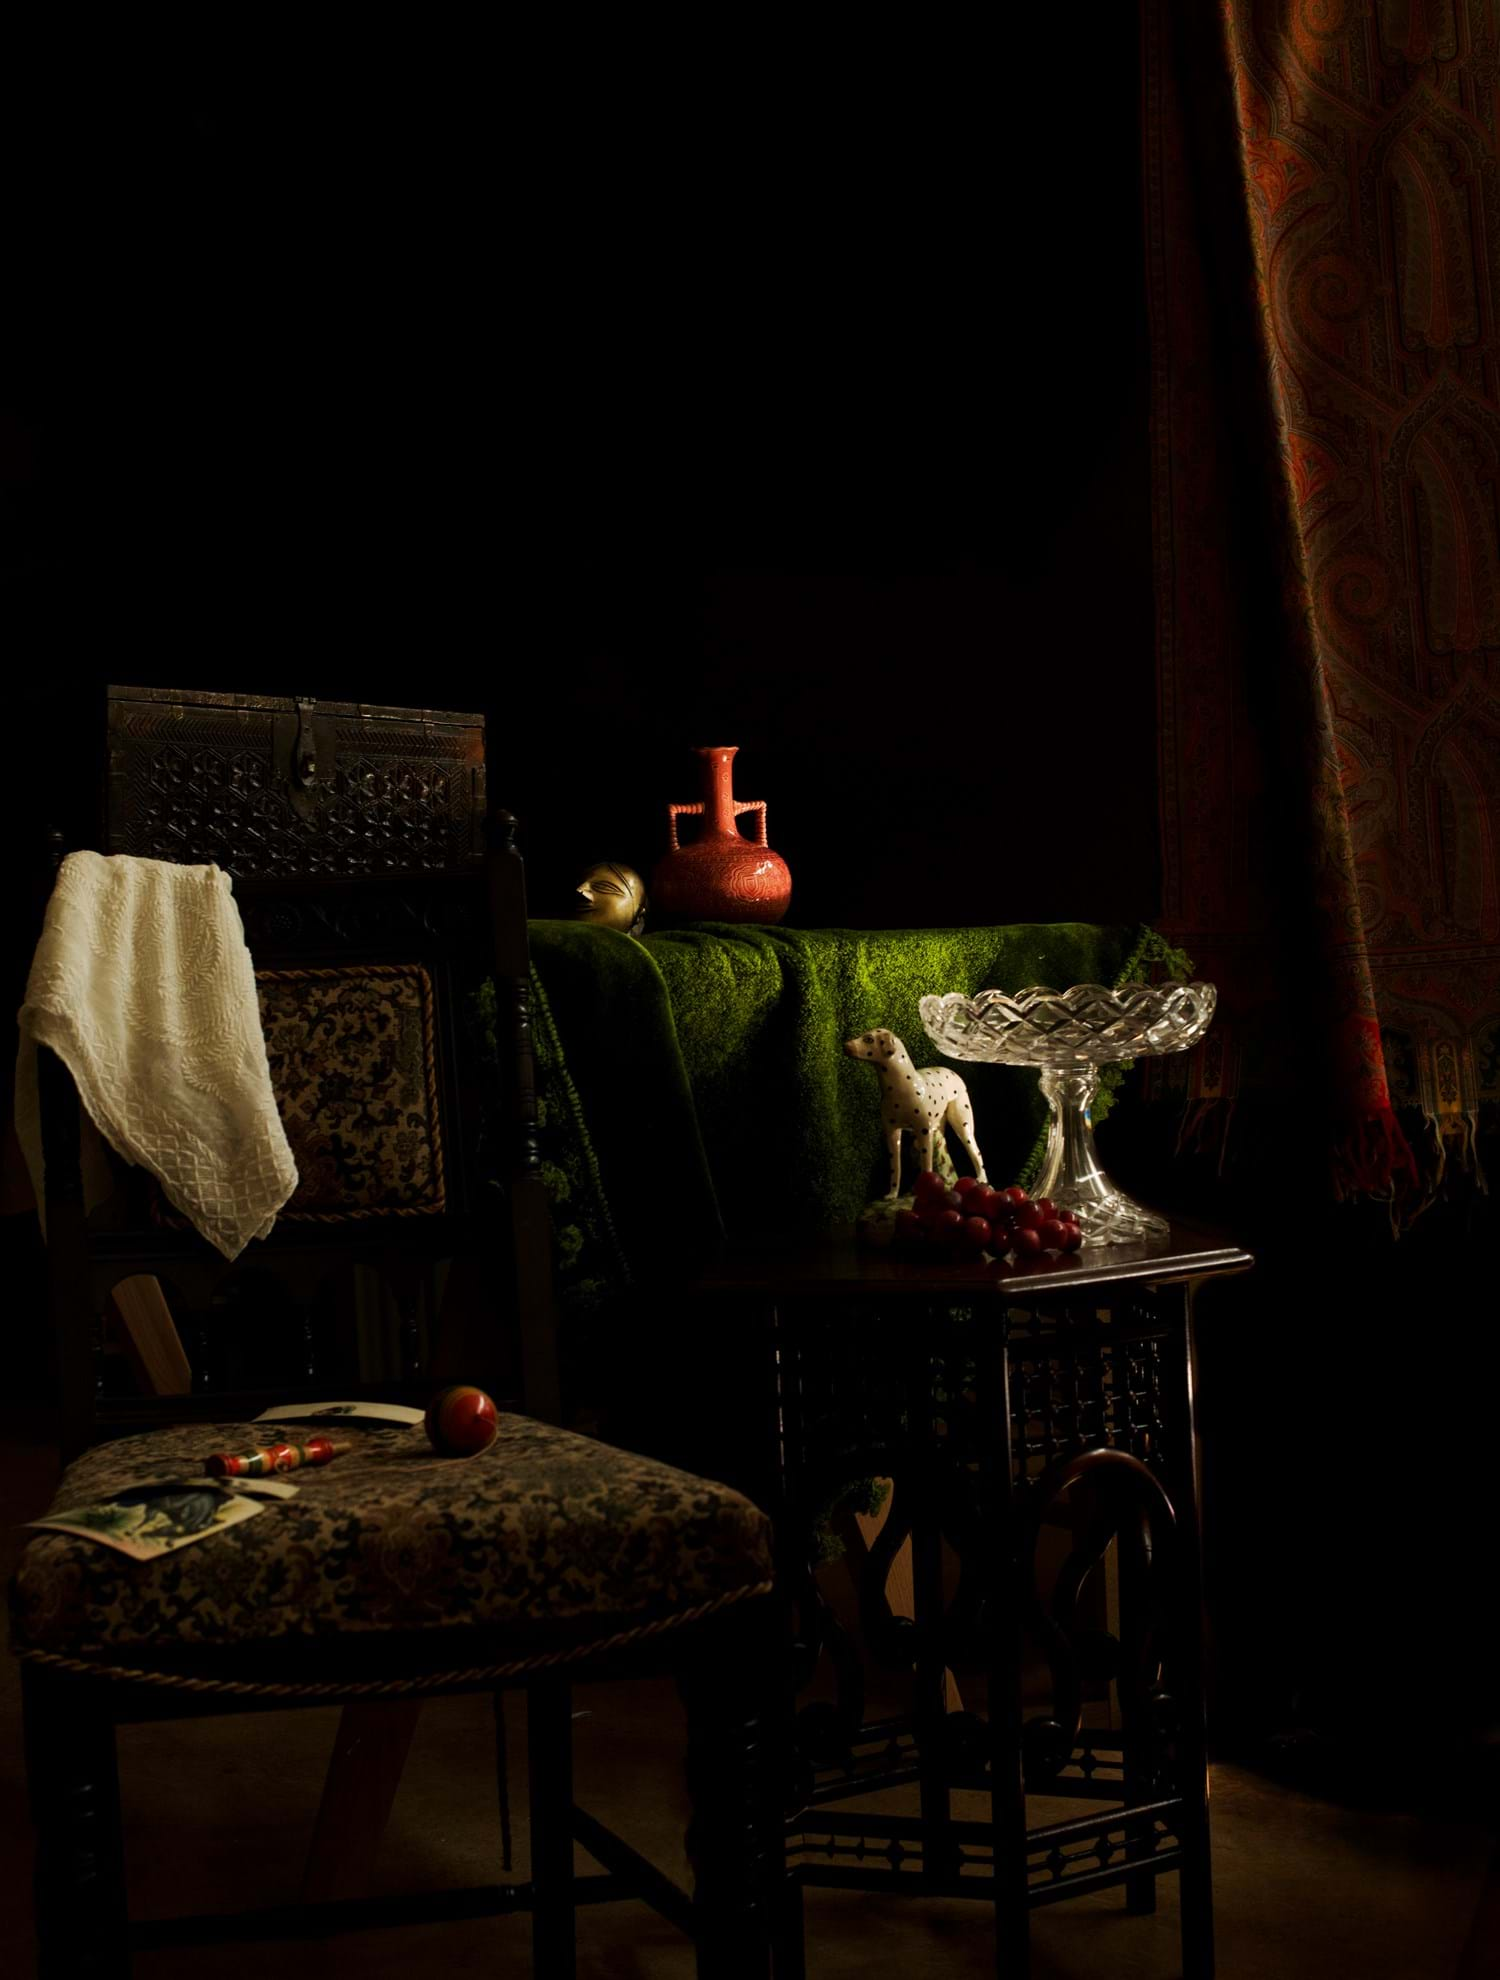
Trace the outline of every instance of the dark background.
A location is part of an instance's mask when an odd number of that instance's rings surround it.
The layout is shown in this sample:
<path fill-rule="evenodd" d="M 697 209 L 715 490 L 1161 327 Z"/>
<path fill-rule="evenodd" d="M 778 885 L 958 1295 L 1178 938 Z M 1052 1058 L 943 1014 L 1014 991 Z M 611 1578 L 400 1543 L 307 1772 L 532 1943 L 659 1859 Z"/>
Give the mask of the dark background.
<path fill-rule="evenodd" d="M 749 50 L 703 51 L 700 99 L 652 87 L 643 50 L 623 87 L 602 50 L 577 51 L 568 88 L 546 70 L 511 77 L 543 103 L 520 128 L 454 64 L 402 87 L 175 87 L 14 107 L 25 273 L 5 451 L 5 614 L 15 715 L 27 740 L 7 802 L 18 819 L 61 804 L 105 681 L 313 694 L 487 711 L 494 792 L 525 820 L 536 910 L 561 906 L 580 865 L 603 854 L 648 868 L 665 848 L 665 801 L 698 796 L 695 743 L 739 743 L 738 794 L 768 800 L 772 842 L 792 865 L 795 922 L 877 925 L 1150 915 L 1157 893 L 1135 24 L 1124 8 L 1103 10 L 1072 70 L 1066 135 L 1044 101 L 996 94 L 983 49 L 894 49 L 863 70 L 801 50 L 789 69 L 762 80 Z M 913 729 L 931 773 L 911 776 Z"/>
<path fill-rule="evenodd" d="M 36 89 L 8 108 L 10 333 L 0 434 L 6 996 L 18 1003 L 39 914 L 31 873 L 43 823 L 92 843 L 105 682 L 301 694 L 486 711 L 493 793 L 524 819 L 534 912 L 562 911 L 580 866 L 603 854 L 648 869 L 665 847 L 665 801 L 697 796 L 695 743 L 738 743 L 737 794 L 768 800 L 771 841 L 792 866 L 794 923 L 869 926 L 1152 917 L 1159 903 L 1135 17 L 1099 7 L 1057 63 L 1005 46 L 889 46 L 864 66 L 789 46 L 766 78 L 757 51 L 574 49 L 493 72 L 457 51 L 432 74 L 145 86 L 109 93 Z M 1294 1158 L 1259 1194 L 1263 1269 L 1220 1301 L 1204 1344 L 1211 1557 L 1220 1738 L 1318 1726 L 1359 1750 L 1373 1724 L 1412 1747 L 1449 1748 L 1493 1714 L 1468 1563 L 1468 1521 L 1486 1489 L 1451 1342 L 1410 1368 L 1410 1313 L 1458 1300 L 1453 1233 L 1435 1223 L 1395 1255 L 1380 1222 L 1331 1219 L 1298 1183 Z M 35 1285 L 35 1225 L 6 1218 L 0 1236 L 17 1311 Z M 43 1394 L 42 1333 L 15 1327 L 6 1393 Z M 1449 1419 L 1450 1485 L 1403 1464 L 1426 1420 Z M 1129 1178 L 1125 1110 L 1109 1158 Z"/>

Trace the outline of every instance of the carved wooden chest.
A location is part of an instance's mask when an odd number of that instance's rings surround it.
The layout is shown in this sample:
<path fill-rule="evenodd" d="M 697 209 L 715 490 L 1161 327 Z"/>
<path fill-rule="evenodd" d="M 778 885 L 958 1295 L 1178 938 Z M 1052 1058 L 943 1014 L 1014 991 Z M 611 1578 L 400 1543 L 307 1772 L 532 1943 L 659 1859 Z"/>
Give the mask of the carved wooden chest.
<path fill-rule="evenodd" d="M 484 721 L 475 715 L 294 698 L 109 687 L 105 850 L 185 863 L 214 863 L 235 877 L 390 875 L 471 867 L 482 857 L 485 807 Z"/>

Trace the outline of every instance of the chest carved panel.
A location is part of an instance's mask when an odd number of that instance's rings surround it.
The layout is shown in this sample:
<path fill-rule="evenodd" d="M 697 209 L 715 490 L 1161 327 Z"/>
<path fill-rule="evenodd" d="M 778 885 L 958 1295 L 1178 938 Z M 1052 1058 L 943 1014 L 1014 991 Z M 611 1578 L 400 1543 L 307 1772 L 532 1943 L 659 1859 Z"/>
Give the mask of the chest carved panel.
<path fill-rule="evenodd" d="M 112 687 L 109 691 L 109 757 L 106 804 L 106 850 L 185 863 L 214 863 L 235 877 L 354 876 L 440 871 L 471 866 L 481 858 L 485 800 L 484 727 L 482 716 L 292 699 Z"/>

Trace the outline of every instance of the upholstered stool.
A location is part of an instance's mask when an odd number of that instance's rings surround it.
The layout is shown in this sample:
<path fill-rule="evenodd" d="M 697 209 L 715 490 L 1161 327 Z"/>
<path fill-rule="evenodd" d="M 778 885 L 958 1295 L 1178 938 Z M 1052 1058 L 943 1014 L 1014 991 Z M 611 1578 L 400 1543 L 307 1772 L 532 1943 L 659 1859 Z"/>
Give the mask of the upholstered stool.
<path fill-rule="evenodd" d="M 113 1748 L 113 1725 L 126 1720 L 529 1685 L 669 1668 L 688 1682 L 697 1890 L 681 1916 L 699 1939 L 701 1973 L 763 1973 L 774 1811 L 765 1809 L 755 1731 L 774 1642 L 770 1529 L 765 1516 L 733 1490 L 527 1418 L 505 1414 L 492 1447 L 470 1460 L 437 1457 L 418 1427 L 340 1427 L 355 1446 L 326 1466 L 292 1473 L 296 1496 L 155 1560 L 138 1561 L 77 1534 L 37 1531 L 26 1544 L 12 1588 L 12 1640 L 26 1667 L 29 1771 L 38 1826 L 38 1916 L 44 1975 L 129 1971 Z M 556 1971 L 571 1970 L 572 1836 L 578 1833 L 628 1888 L 632 1854 L 572 1807 L 565 1726 L 539 1749 L 533 1719 L 532 1880 L 508 1899 L 549 1910 Z M 95 1504 L 130 1484 L 198 1476 L 206 1453 L 250 1449 L 307 1427 L 260 1422 L 177 1426 L 91 1448 L 66 1470 L 55 1509 Z"/>

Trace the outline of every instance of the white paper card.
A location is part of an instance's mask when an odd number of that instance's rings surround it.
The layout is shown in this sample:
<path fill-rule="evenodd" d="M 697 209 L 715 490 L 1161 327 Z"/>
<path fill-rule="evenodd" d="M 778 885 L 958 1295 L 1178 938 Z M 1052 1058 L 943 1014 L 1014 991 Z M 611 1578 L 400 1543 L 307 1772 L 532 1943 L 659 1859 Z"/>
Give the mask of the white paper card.
<path fill-rule="evenodd" d="M 375 1401 L 346 1401 L 311 1403 L 299 1402 L 265 1410 L 255 1422 L 321 1421 L 325 1420 L 382 1423 L 417 1426 L 424 1422 L 424 1411 L 412 1407 Z"/>

